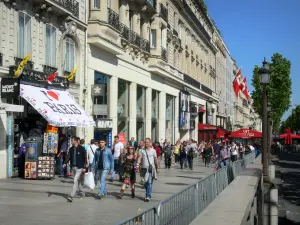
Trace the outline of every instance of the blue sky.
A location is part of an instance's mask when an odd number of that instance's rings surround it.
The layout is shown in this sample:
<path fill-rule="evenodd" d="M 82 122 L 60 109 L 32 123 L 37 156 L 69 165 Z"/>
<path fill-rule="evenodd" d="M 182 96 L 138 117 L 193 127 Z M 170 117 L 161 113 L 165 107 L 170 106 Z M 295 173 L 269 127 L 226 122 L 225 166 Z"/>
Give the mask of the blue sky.
<path fill-rule="evenodd" d="M 243 75 L 247 77 L 247 81 L 250 91 L 252 91 L 251 83 L 252 73 L 255 64 L 261 65 L 264 55 L 269 61 L 273 53 L 278 52 L 291 61 L 292 65 L 291 71 L 292 85 L 292 107 L 296 104 L 300 104 L 300 77 L 298 73 L 300 72 L 300 0 L 253 0 L 249 1 L 243 0 L 205 0 L 207 5 L 209 14 L 213 18 L 221 32 L 224 40 L 232 56 L 236 59 L 238 66 L 242 68 Z M 286 117 L 288 113 L 283 116 Z"/>

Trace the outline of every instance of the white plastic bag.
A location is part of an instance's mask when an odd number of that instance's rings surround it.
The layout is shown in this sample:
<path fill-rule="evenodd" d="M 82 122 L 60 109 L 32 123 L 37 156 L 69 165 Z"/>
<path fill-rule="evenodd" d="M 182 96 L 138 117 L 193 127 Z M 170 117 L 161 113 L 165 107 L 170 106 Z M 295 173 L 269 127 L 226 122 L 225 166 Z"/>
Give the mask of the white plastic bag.
<path fill-rule="evenodd" d="M 89 172 L 85 174 L 84 185 L 91 189 L 92 191 L 95 187 L 95 185 L 94 176 L 92 172 Z"/>

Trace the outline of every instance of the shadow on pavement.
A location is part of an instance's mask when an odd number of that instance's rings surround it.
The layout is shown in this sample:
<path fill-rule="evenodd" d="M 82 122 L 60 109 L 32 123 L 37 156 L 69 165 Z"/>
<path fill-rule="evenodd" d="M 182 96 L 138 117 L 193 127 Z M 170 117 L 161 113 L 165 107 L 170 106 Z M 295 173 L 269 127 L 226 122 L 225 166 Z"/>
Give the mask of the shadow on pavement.
<path fill-rule="evenodd" d="M 185 178 L 198 180 L 200 180 L 204 177 L 198 177 L 184 176 L 178 176 L 176 177 Z"/>
<path fill-rule="evenodd" d="M 281 173 L 282 185 L 281 184 L 282 191 L 283 192 L 281 192 L 284 199 L 288 201 L 292 204 L 295 205 L 300 206 L 300 173 L 298 172 L 290 172 L 286 173 Z"/>
<path fill-rule="evenodd" d="M 67 200 L 68 196 L 68 194 L 61 193 L 57 192 L 46 192 L 48 195 L 48 197 L 52 197 L 50 196 L 54 195 L 62 197 Z"/>
<path fill-rule="evenodd" d="M 300 225 L 300 223 L 299 222 L 295 222 L 287 219 L 288 218 L 283 217 L 279 217 L 278 220 L 278 224 L 281 225 Z"/>
<path fill-rule="evenodd" d="M 168 185 L 174 185 L 181 186 L 190 185 L 187 183 L 164 183 Z"/>

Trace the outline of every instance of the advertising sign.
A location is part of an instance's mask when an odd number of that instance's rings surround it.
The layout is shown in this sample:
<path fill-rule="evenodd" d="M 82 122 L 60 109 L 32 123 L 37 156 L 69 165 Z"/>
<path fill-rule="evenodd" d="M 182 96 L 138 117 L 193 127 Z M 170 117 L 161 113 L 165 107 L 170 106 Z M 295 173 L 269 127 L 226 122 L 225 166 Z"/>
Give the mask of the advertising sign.
<path fill-rule="evenodd" d="M 20 96 L 23 98 L 50 123 L 50 125 L 57 127 L 65 127 L 74 126 L 79 127 L 94 126 L 95 124 L 94 120 L 91 118 L 79 104 L 77 104 L 72 95 L 71 95 L 66 91 L 36 87 L 27 85 L 21 84 L 20 91 Z"/>
<path fill-rule="evenodd" d="M 13 175 L 13 163 L 14 139 L 14 134 L 13 129 L 14 125 L 13 121 L 14 121 L 12 116 L 8 116 L 7 119 L 7 129 L 8 127 L 7 138 L 8 150 L 7 155 L 8 159 L 7 157 L 8 164 L 7 162 L 7 175 L 8 177 L 12 177 Z"/>
<path fill-rule="evenodd" d="M 20 82 L 19 79 L 9 78 L 2 78 L 1 81 L 1 98 L 11 98 L 18 97 L 19 95 L 20 86 Z"/>
<path fill-rule="evenodd" d="M 180 122 L 179 120 L 180 129 L 187 130 L 191 129 L 190 128 L 190 101 L 191 97 L 189 93 L 185 92 L 181 92 L 180 95 L 180 105 L 179 103 L 180 111 Z"/>
<path fill-rule="evenodd" d="M 108 131 L 108 135 L 107 140 L 108 138 L 107 143 L 108 141 L 107 146 L 109 148 L 113 147 L 112 146 L 112 131 Z"/>

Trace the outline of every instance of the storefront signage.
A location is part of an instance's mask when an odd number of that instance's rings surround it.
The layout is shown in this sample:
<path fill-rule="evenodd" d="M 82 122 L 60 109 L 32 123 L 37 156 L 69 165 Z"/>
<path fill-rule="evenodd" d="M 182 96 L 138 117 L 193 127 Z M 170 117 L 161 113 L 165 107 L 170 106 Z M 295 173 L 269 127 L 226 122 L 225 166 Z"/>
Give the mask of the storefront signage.
<path fill-rule="evenodd" d="M 18 97 L 19 95 L 20 86 L 20 82 L 19 79 L 9 78 L 2 78 L 1 81 L 1 98 L 11 98 Z"/>
<path fill-rule="evenodd" d="M 112 131 L 109 131 L 108 134 L 108 140 L 107 147 L 110 148 L 112 147 Z"/>
<path fill-rule="evenodd" d="M 56 76 L 53 81 L 52 84 L 48 84 L 47 81 L 47 79 L 50 74 L 38 71 L 26 69 L 24 69 L 21 74 L 20 77 L 21 84 L 22 83 L 29 83 L 36 84 L 43 87 L 47 84 L 48 86 L 66 89 L 67 88 L 68 88 L 69 83 L 67 79 L 63 77 L 59 76 Z M 14 76 L 14 72 L 16 71 L 17 67 L 15 66 L 10 66 L 9 68 L 9 72 L 10 76 Z"/>
<path fill-rule="evenodd" d="M 113 128 L 113 124 L 112 120 L 100 120 L 100 119 L 96 121 L 96 127 L 102 129 L 111 129 Z"/>
<path fill-rule="evenodd" d="M 217 130 L 217 127 L 207 124 L 198 124 L 198 130 Z"/>
<path fill-rule="evenodd" d="M 23 98 L 38 112 L 52 125 L 58 127 L 65 127 L 74 126 L 81 127 L 90 126 L 94 126 L 95 124 L 94 120 L 89 116 L 81 106 L 77 104 L 72 95 L 70 95 L 67 91 L 41 88 L 33 86 L 21 84 L 20 91 L 20 96 Z"/>
<path fill-rule="evenodd" d="M 13 116 L 8 116 L 7 119 L 7 129 L 8 127 L 7 136 L 7 145 L 8 143 L 7 156 L 7 175 L 8 177 L 12 177 L 13 175 L 13 159 L 14 137 L 14 133 L 13 129 L 14 125 L 13 121 Z"/>
<path fill-rule="evenodd" d="M 47 126 L 47 132 L 54 133 L 58 133 L 58 128 L 54 126 L 53 126 L 48 123 Z"/>
<path fill-rule="evenodd" d="M 249 130 L 245 130 L 247 129 L 243 130 L 243 135 L 246 137 L 254 137 L 254 133 L 253 133 Z"/>
<path fill-rule="evenodd" d="M 11 112 L 24 112 L 24 106 L 22 105 L 17 105 L 5 103 L 1 103 L 0 106 L 0 111 Z"/>
<path fill-rule="evenodd" d="M 92 85 L 91 90 L 91 95 L 94 96 L 104 96 L 105 94 L 105 86 L 103 84 L 99 84 L 97 85 Z"/>
<path fill-rule="evenodd" d="M 94 105 L 93 106 L 93 115 L 106 115 L 108 114 L 108 110 L 107 105 L 102 104 L 100 105 L 96 104 Z"/>

